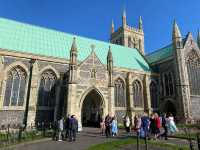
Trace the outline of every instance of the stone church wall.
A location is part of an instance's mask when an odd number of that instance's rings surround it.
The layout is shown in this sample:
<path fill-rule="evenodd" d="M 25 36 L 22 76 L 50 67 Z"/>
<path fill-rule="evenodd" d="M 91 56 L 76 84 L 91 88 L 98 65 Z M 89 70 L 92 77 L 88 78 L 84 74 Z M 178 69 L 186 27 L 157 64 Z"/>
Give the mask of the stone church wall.
<path fill-rule="evenodd" d="M 193 96 L 189 97 L 191 98 L 191 106 L 190 110 L 191 110 L 192 117 L 198 120 L 200 120 L 200 112 L 199 108 L 200 104 L 200 96 Z"/>
<path fill-rule="evenodd" d="M 8 106 L 4 107 L 3 105 L 4 99 L 4 95 L 6 83 L 6 82 L 5 78 L 6 72 L 2 78 L 3 79 L 0 87 L 1 97 L 0 102 L 1 100 L 0 113 L 0 118 L 1 122 L 0 125 L 13 124 L 19 124 L 23 123 L 24 113 L 25 109 L 26 95 L 27 91 L 27 87 L 26 85 L 24 100 L 24 105 L 20 107 L 18 106 Z M 56 95 L 60 95 L 60 92 L 67 93 L 67 82 L 67 78 L 65 77 L 69 68 L 68 64 L 66 64 L 55 62 L 51 62 L 43 60 L 43 61 L 37 60 L 39 72 L 45 68 L 48 69 L 54 68 L 58 73 L 58 74 L 62 76 L 63 77 L 58 79 L 58 83 L 57 85 L 61 90 L 56 93 Z M 28 83 L 29 73 L 29 68 L 30 62 L 29 64 L 30 59 L 15 57 L 8 56 L 4 56 L 3 59 L 3 71 L 8 67 L 14 63 L 19 62 L 19 65 L 22 64 L 26 67 L 27 74 L 27 78 L 26 82 Z M 66 100 L 66 96 L 65 94 L 61 94 L 61 95 L 59 98 L 59 106 L 58 110 L 62 112 L 58 112 L 59 115 L 63 114 L 63 112 L 64 110 L 60 107 L 63 107 L 64 101 L 65 98 Z M 38 88 L 40 80 L 40 76 L 38 76 L 36 80 L 33 81 L 35 82 L 39 82 L 35 85 L 37 85 L 37 90 L 35 91 L 38 91 Z M 32 106 L 28 108 L 35 110 L 34 109 L 36 108 L 32 108 Z M 35 93 L 30 93 L 30 95 L 33 95 Z M 35 98 L 33 101 L 37 101 Z M 65 80 L 66 80 L 66 81 L 62 81 Z"/>

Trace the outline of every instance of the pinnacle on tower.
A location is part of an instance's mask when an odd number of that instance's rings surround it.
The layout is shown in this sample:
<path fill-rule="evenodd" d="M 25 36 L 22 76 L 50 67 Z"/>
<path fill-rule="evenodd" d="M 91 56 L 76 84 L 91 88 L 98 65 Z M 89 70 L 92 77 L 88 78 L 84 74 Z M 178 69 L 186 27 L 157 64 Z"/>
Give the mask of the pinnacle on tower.
<path fill-rule="evenodd" d="M 172 37 L 174 48 L 177 49 L 177 48 L 180 49 L 183 47 L 182 37 L 178 26 L 175 20 L 174 21 L 173 26 L 173 30 Z"/>
<path fill-rule="evenodd" d="M 182 37 L 178 26 L 175 20 L 174 19 L 173 28 L 173 39 L 177 38 L 181 38 Z"/>
<path fill-rule="evenodd" d="M 198 46 L 200 49 L 200 30 L 198 30 L 197 41 Z"/>
<path fill-rule="evenodd" d="M 138 26 L 139 30 L 143 30 L 143 28 L 142 17 L 140 15 L 139 20 L 139 28 Z"/>
<path fill-rule="evenodd" d="M 107 58 L 108 61 L 112 61 L 113 59 L 111 49 L 110 45 L 109 48 Z"/>
<path fill-rule="evenodd" d="M 70 52 L 70 63 L 72 64 L 76 64 L 77 62 L 77 50 L 76 39 L 74 36 L 73 40 Z"/>
<path fill-rule="evenodd" d="M 77 51 L 76 38 L 74 36 L 72 46 L 71 47 L 71 51 Z"/>
<path fill-rule="evenodd" d="M 126 10 L 125 9 L 123 10 L 122 23 L 123 27 L 126 27 Z"/>
<path fill-rule="evenodd" d="M 111 31 L 111 33 L 114 33 L 114 21 L 112 19 Z"/>

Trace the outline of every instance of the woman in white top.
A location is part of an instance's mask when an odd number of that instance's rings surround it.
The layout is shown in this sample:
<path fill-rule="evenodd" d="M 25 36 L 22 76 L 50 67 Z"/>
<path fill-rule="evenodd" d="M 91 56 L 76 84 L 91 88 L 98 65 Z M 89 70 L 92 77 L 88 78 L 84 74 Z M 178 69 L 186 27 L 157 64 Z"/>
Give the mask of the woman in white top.
<path fill-rule="evenodd" d="M 179 132 L 178 131 L 178 130 L 175 124 L 173 114 L 172 116 L 171 112 L 167 120 L 168 131 L 171 133 Z"/>

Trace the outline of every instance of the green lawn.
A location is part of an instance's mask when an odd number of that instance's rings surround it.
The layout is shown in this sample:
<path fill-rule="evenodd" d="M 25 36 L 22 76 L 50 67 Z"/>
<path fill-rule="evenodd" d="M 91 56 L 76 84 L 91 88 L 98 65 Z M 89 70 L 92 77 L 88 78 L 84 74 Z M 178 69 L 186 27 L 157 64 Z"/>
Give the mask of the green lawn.
<path fill-rule="evenodd" d="M 88 150 L 116 150 L 126 145 L 132 144 L 136 144 L 136 139 L 134 138 L 127 138 L 129 139 L 115 140 L 117 141 L 108 142 L 101 144 L 91 146 Z M 167 148 L 166 147 L 170 150 L 188 150 L 188 147 L 180 147 L 174 144 L 166 144 L 159 141 L 148 141 L 149 146 L 150 145 L 154 145 L 155 147 L 155 145 L 159 147 L 163 147 Z M 140 140 L 140 144 L 144 144 L 144 140 Z"/>

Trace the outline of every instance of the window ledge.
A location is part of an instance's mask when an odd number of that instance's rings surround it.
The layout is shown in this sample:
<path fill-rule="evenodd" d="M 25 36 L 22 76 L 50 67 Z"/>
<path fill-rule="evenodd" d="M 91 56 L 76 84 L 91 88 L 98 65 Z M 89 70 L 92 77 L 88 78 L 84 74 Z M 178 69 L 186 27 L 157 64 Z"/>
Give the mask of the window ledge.
<path fill-rule="evenodd" d="M 131 110 L 136 111 L 134 110 L 138 111 L 143 110 L 145 109 L 141 107 L 131 107 Z"/>
<path fill-rule="evenodd" d="M 24 106 L 2 106 L 4 107 L 0 110 L 9 111 L 15 111 L 13 110 L 17 111 L 20 111 L 25 110 Z"/>

